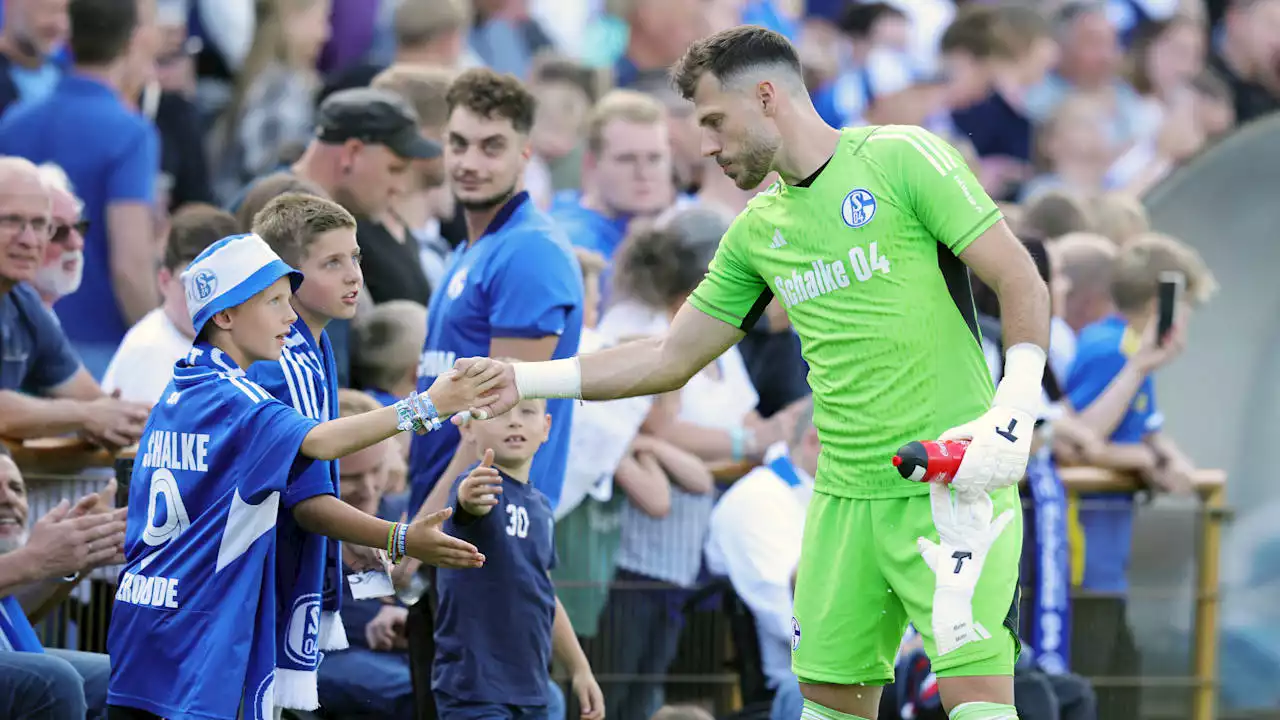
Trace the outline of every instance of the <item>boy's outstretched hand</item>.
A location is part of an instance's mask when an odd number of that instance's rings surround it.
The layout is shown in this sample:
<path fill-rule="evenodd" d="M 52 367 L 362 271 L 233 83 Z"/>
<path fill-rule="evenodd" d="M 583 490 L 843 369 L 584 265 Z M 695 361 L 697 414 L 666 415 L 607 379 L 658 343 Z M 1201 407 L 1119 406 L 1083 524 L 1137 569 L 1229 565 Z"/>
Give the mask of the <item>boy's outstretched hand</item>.
<path fill-rule="evenodd" d="M 477 517 L 486 515 L 495 506 L 499 503 L 498 495 L 502 494 L 502 478 L 498 470 L 493 467 L 494 453 L 492 449 L 486 449 L 480 464 L 475 467 L 459 485 L 457 495 L 459 506 L 467 513 Z"/>
<path fill-rule="evenodd" d="M 485 559 L 475 546 L 467 542 L 451 536 L 441 531 L 441 525 L 452 513 L 452 508 L 445 508 L 411 524 L 407 532 L 406 541 L 407 554 L 427 564 L 443 568 L 476 568 L 482 566 Z"/>
<path fill-rule="evenodd" d="M 456 382 L 465 383 L 474 383 L 478 390 L 473 401 L 464 409 L 469 411 L 467 415 L 455 417 L 455 423 L 460 424 L 469 418 L 484 419 L 498 416 L 512 409 L 521 399 L 515 378 L 514 367 L 509 363 L 489 358 L 463 358 L 455 362 L 453 376 Z"/>
<path fill-rule="evenodd" d="M 576 673 L 572 678 L 572 687 L 578 701 L 581 720 L 605 720 L 605 708 L 603 696 L 601 689 L 593 674 L 589 669 Z"/>
<path fill-rule="evenodd" d="M 492 394 L 503 382 L 500 367 L 486 365 L 471 372 L 448 371 L 437 377 L 432 383 L 427 393 L 442 418 L 483 406 L 492 402 Z"/>

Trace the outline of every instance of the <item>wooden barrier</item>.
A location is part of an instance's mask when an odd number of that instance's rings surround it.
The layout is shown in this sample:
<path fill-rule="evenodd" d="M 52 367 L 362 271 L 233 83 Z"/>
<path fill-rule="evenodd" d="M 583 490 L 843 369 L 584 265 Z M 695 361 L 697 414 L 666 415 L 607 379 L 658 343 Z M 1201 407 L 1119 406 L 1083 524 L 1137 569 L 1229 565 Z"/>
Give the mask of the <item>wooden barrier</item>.
<path fill-rule="evenodd" d="M 1218 627 L 1220 610 L 1219 575 L 1219 557 L 1222 539 L 1222 525 L 1229 515 L 1225 502 L 1226 476 L 1222 470 L 1200 470 L 1192 479 L 1201 507 L 1197 544 L 1197 572 L 1192 657 L 1193 702 L 1191 720 L 1211 720 L 1215 717 L 1218 694 Z M 5 442 L 23 472 L 35 476 L 50 476 L 74 474 L 88 467 L 116 467 L 117 474 L 129 472 L 137 448 L 129 448 L 114 454 L 73 437 Z M 1063 467 L 1059 473 L 1069 491 L 1085 493 L 1132 492 L 1142 489 L 1142 484 L 1133 476 L 1091 467 Z M 744 463 L 724 463 L 711 468 L 718 482 L 730 483 L 748 473 L 754 466 Z M 121 482 L 122 492 L 128 482 Z"/>

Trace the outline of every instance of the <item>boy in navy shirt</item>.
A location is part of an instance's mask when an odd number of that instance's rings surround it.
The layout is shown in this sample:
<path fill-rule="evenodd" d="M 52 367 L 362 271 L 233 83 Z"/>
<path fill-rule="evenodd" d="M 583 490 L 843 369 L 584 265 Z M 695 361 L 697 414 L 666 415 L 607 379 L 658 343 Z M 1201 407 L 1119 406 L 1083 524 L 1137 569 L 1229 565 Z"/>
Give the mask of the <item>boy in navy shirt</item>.
<path fill-rule="evenodd" d="M 446 522 L 446 531 L 481 548 L 487 559 L 485 568 L 461 571 L 441 568 L 438 572 L 439 605 L 435 632 L 436 652 L 431 684 L 440 720 L 545 720 L 547 716 L 547 674 L 552 654 L 570 671 L 582 718 L 600 720 L 605 716 L 602 694 L 549 576 L 555 562 L 552 509 L 546 496 L 528 483 L 534 456 L 548 436 L 551 420 L 543 400 L 525 400 L 499 418 L 470 422 L 461 428 L 479 448 L 485 448 L 483 461 L 456 481 L 449 497 L 455 516 Z"/>
<path fill-rule="evenodd" d="M 424 398 L 414 396 L 378 411 L 322 423 L 283 404 L 245 375 L 244 368 L 257 361 L 277 361 L 296 317 L 289 300 L 303 278 L 254 234 L 223 238 L 200 254 L 181 276 L 197 338 L 188 356 L 174 365 L 173 378 L 149 418 L 140 442 L 130 489 L 125 555 L 107 642 L 113 664 L 108 696 L 108 718 L 234 719 L 242 709 L 245 720 L 267 720 L 275 714 L 276 620 L 275 531 L 281 496 L 313 459 L 332 460 L 380 442 L 404 430 L 426 431 L 439 425 L 439 418 L 466 408 L 484 386 L 469 379 L 443 377 Z M 337 501 L 339 508 L 314 497 L 294 507 L 316 504 L 308 530 L 368 546 L 387 548 L 392 557 L 411 555 L 429 560 L 451 550 L 483 562 L 473 546 L 438 532 L 448 511 L 410 525 L 385 522 Z M 309 627 L 319 623 L 319 603 L 301 609 Z"/>

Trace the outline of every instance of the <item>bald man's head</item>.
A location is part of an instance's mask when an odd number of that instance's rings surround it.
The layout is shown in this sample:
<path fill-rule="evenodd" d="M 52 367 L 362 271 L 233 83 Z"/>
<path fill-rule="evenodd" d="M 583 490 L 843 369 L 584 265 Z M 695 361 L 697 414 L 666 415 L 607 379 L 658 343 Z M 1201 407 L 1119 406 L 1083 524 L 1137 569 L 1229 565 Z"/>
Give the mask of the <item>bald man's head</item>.
<path fill-rule="evenodd" d="M 42 262 L 51 224 L 51 198 L 35 165 L 24 159 L 13 157 L 0 157 L 0 292 L 8 292 L 16 283 L 32 281 Z"/>
<path fill-rule="evenodd" d="M 1118 251 L 1116 244 L 1106 237 L 1095 233 L 1076 232 L 1064 235 L 1049 245 L 1051 256 L 1070 284 L 1065 303 L 1064 319 L 1076 332 L 1114 311 L 1110 289 L 1114 261 Z"/>

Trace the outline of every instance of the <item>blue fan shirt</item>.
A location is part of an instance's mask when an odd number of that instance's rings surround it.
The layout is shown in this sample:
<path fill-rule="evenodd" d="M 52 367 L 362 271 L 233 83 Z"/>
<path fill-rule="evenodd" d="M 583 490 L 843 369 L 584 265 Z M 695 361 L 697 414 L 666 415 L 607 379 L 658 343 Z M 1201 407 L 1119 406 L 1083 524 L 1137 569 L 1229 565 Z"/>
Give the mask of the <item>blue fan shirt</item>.
<path fill-rule="evenodd" d="M 1083 587 L 1096 592 L 1122 593 L 1127 591 L 1134 516 L 1133 496 L 1126 494 L 1081 494 L 1078 520 L 1085 542 Z M 1120 316 L 1110 316 L 1083 329 L 1078 338 L 1076 355 L 1067 379 L 1066 392 L 1073 408 L 1082 411 L 1099 398 L 1140 345 L 1140 339 Z M 1153 377 L 1147 375 L 1109 440 L 1121 444 L 1138 444 L 1163 427 L 1163 416 L 1157 407 Z"/>
<path fill-rule="evenodd" d="M 536 208 L 523 191 L 505 203 L 482 237 L 469 247 L 465 243 L 452 253 L 441 281 L 436 286 L 429 305 L 427 335 L 418 369 L 418 392 L 425 392 L 437 376 L 451 369 L 456 359 L 489 356 L 491 339 L 559 337 L 552 359 L 570 358 L 577 353 L 582 326 L 583 290 L 581 271 L 569 241 L 551 218 Z M 461 440 L 457 428 L 448 422 L 443 429 L 412 438 L 410 459 L 411 515 L 417 511 L 450 462 Z M 567 463 L 569 429 L 572 424 L 573 401 L 568 399 L 548 400 L 547 409 L 553 418 L 550 435 L 536 457 L 531 476 L 533 484 L 545 494 L 554 508 L 559 497 Z"/>
<path fill-rule="evenodd" d="M 130 486 L 124 567 L 120 576 L 108 638 L 112 667 L 108 703 L 147 711 L 171 720 L 236 718 L 243 694 L 260 690 L 245 687 L 250 655 L 275 646 L 275 637 L 261 632 L 255 620 L 271 610 L 260 606 L 265 586 L 274 581 L 274 534 L 280 502 L 291 478 L 306 470 L 311 461 L 298 455 L 304 438 L 318 423 L 281 402 L 251 380 L 222 352 L 202 342 L 175 365 L 173 379 L 150 415 L 141 439 Z"/>

